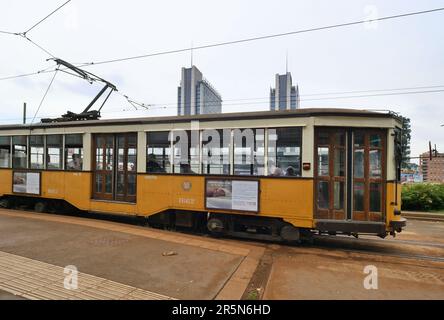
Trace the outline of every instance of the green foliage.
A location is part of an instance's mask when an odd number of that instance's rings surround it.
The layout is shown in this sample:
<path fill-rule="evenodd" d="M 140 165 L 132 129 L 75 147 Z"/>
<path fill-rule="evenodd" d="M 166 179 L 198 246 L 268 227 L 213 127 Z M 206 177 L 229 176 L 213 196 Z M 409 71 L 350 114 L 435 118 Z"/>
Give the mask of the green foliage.
<path fill-rule="evenodd" d="M 410 153 L 411 153 L 410 149 L 411 133 L 411 128 L 410 119 L 406 117 L 401 116 L 402 120 L 402 133 L 401 144 L 403 156 L 402 164 L 402 168 L 408 168 Z"/>
<path fill-rule="evenodd" d="M 423 183 L 419 184 L 415 184 L 403 185 L 402 192 L 402 210 L 415 210 L 424 211 L 437 210 L 444 209 L 444 184 L 434 184 Z"/>

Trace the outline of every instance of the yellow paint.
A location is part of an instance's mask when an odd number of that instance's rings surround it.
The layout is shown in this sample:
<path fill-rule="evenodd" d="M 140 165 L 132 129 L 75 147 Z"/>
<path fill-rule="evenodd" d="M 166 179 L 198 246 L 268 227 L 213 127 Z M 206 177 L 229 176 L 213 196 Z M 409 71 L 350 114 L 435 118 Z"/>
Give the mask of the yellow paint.
<path fill-rule="evenodd" d="M 10 193 L 12 190 L 12 170 L 2 169 L 0 171 L 0 196 Z"/>
<path fill-rule="evenodd" d="M 402 218 L 401 217 L 400 215 L 394 215 L 394 210 L 396 209 L 400 210 L 401 208 L 401 184 L 398 184 L 397 191 L 397 195 L 394 193 L 396 193 L 396 189 L 395 187 L 396 183 L 392 182 L 388 182 L 386 190 L 387 190 L 386 195 L 386 221 L 387 231 L 389 228 L 390 221 L 398 221 Z M 396 207 L 394 204 L 396 198 L 397 199 L 397 203 Z"/>
<path fill-rule="evenodd" d="M 63 199 L 80 209 L 85 210 L 116 214 L 124 214 L 148 216 L 170 209 L 174 209 L 207 212 L 205 208 L 205 176 L 163 175 L 141 174 L 137 176 L 137 203 L 129 203 L 91 199 L 91 185 L 92 174 L 88 172 L 50 171 L 42 171 L 41 189 L 42 197 L 54 199 Z M 260 178 L 260 201 L 258 213 L 247 213 L 256 216 L 278 217 L 297 226 L 309 228 L 314 227 L 313 214 L 313 179 L 294 179 Z M 395 193 L 395 183 L 387 183 L 386 221 L 387 225 L 394 220 L 399 220 L 401 216 L 394 216 L 394 208 L 400 209 L 401 193 L 401 186 L 398 184 L 398 205 L 394 207 Z M 12 193 L 12 170 L 0 170 L 0 195 Z M 241 214 L 245 213 L 219 210 L 211 210 L 215 212 Z"/>
<path fill-rule="evenodd" d="M 65 195 L 64 199 L 68 202 L 80 209 L 85 210 L 90 210 L 91 186 L 91 173 L 87 172 L 67 172 L 64 174 L 65 188 Z"/>

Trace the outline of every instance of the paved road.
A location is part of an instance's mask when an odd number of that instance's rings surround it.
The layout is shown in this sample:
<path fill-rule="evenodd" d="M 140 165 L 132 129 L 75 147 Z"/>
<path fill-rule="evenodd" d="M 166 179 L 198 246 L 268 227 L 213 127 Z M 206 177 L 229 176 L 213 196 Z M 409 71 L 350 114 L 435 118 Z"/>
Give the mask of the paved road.
<path fill-rule="evenodd" d="M 18 211 L 0 210 L 0 299 L 21 299 L 10 292 L 1 291 L 3 285 L 9 281 L 9 287 L 22 291 L 25 277 L 17 276 L 17 272 L 28 272 L 26 268 L 31 269 L 31 275 L 42 274 L 51 268 L 52 276 L 63 278 L 62 272 L 57 273 L 58 268 L 74 264 L 89 282 L 103 283 L 87 290 L 82 297 L 109 296 L 112 290 L 137 290 L 138 294 L 131 296 L 141 298 L 156 294 L 182 299 L 237 299 L 241 298 L 286 299 L 444 299 L 444 222 L 408 221 L 407 229 L 395 238 L 382 239 L 368 236 L 358 239 L 347 237 L 317 237 L 314 245 L 290 246 L 269 243 L 228 239 L 211 239 L 200 236 L 193 236 L 110 222 Z M 377 271 L 377 289 L 365 289 L 364 284 L 366 266 L 375 266 Z M 56 280 L 57 289 L 45 288 L 48 295 L 53 290 L 60 292 L 61 282 Z M 26 259 L 27 267 L 20 263 L 14 265 L 12 260 Z M 10 281 L 11 273 L 15 273 L 15 281 Z M 43 294 L 45 289 L 33 292 Z M 46 263 L 48 267 L 42 267 L 42 263 Z M 31 282 L 27 286 L 37 286 Z M 46 298 L 58 298 L 50 295 Z"/>
<path fill-rule="evenodd" d="M 444 299 L 444 222 L 428 222 L 415 220 L 408 222 L 406 231 L 395 238 L 380 239 L 372 237 L 361 239 L 330 237 L 326 239 L 315 241 L 316 246 L 292 247 L 273 245 L 269 245 L 267 252 L 272 258 L 269 277 L 264 295 L 264 299 L 427 299 Z M 377 271 L 377 289 L 365 289 L 364 280 L 369 274 L 363 272 L 366 267 Z"/>
<path fill-rule="evenodd" d="M 249 279 L 239 279 L 238 271 L 247 275 L 253 273 L 258 259 L 250 258 L 251 246 L 229 246 L 226 241 L 186 235 L 105 221 L 50 215 L 8 210 L 0 210 L 0 257 L 5 256 L 3 263 L 19 268 L 20 264 L 15 265 L 9 260 L 21 257 L 27 258 L 33 275 L 37 272 L 34 265 L 39 262 L 45 263 L 52 268 L 72 265 L 87 276 L 99 277 L 104 280 L 110 280 L 116 283 L 179 299 L 212 299 L 216 297 L 236 299 L 242 296 Z M 3 266 L 0 272 L 0 289 L 2 289 L 2 281 L 7 281 L 13 276 L 5 271 L 11 271 Z M 54 271 L 56 273 L 63 279 L 63 269 Z M 26 286 L 31 287 L 36 284 L 27 282 Z M 62 280 L 56 284 L 62 286 Z M 29 272 L 24 269 L 19 272 Z"/>

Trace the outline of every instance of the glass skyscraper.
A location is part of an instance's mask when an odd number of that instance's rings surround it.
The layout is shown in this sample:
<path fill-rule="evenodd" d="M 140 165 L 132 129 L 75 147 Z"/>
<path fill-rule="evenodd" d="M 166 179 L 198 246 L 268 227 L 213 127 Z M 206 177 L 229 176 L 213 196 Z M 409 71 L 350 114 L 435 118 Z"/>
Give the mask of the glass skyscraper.
<path fill-rule="evenodd" d="M 296 109 L 300 107 L 300 102 L 298 86 L 292 86 L 292 79 L 291 74 L 292 73 L 288 72 L 282 75 L 276 74 L 276 88 L 270 88 L 270 110 L 292 110 Z"/>
<path fill-rule="evenodd" d="M 178 88 L 178 115 L 195 115 L 200 114 L 221 113 L 222 100 L 221 96 L 203 76 L 199 69 L 193 65 L 191 68 L 182 68 L 182 73 L 180 86 Z"/>

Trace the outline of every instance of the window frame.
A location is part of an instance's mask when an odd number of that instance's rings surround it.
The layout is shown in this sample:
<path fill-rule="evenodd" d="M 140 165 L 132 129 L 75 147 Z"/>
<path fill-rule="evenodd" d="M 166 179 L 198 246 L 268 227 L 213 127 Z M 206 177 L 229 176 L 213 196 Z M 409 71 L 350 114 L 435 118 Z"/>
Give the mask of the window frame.
<path fill-rule="evenodd" d="M 45 140 L 46 141 L 45 146 L 45 169 L 51 171 L 57 170 L 59 171 L 63 171 L 64 169 L 64 135 L 62 134 L 49 134 L 51 135 L 46 135 Z M 59 166 L 54 168 L 49 166 L 49 162 L 52 154 L 49 153 L 49 148 L 54 149 L 58 149 L 59 151 L 59 155 L 58 153 L 59 159 Z M 59 145 L 53 144 L 48 143 L 48 138 L 50 137 L 54 137 L 59 135 L 61 140 Z"/>
<path fill-rule="evenodd" d="M 64 153 L 63 160 L 63 169 L 70 172 L 75 171 L 83 171 L 84 166 L 85 148 L 84 150 L 83 134 L 81 133 L 68 133 L 70 134 L 65 134 L 63 140 L 63 155 Z M 72 169 L 68 167 L 68 149 L 80 149 L 81 161 L 80 165 L 80 169 L 76 168 L 72 168 Z M 81 138 L 81 148 L 80 146 L 80 142 L 79 144 L 71 143 L 67 143 L 67 137 L 69 136 L 80 136 Z"/>
<path fill-rule="evenodd" d="M 12 136 L 1 136 L 0 138 L 5 138 L 10 141 L 9 142 L 9 148 L 7 160 L 7 166 L 2 166 L 0 161 L 0 169 L 7 169 L 12 167 Z M 0 144 L 0 150 L 4 150 L 5 149 L 4 147 L 8 146 L 7 144 Z"/>

